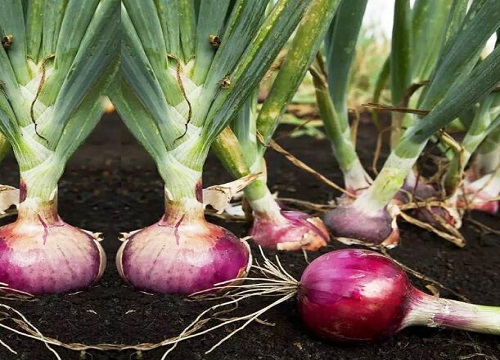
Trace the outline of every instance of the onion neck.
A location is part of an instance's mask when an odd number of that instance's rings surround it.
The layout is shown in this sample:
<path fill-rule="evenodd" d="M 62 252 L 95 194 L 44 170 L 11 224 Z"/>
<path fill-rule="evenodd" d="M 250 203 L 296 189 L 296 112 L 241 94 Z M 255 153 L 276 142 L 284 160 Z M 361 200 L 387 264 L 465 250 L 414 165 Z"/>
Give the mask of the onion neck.
<path fill-rule="evenodd" d="M 275 199 L 271 193 L 269 189 L 265 180 L 261 178 L 259 178 L 247 186 L 244 191 L 246 197 L 255 215 L 268 218 L 279 219 L 284 218 L 281 214 L 281 210 Z"/>
<path fill-rule="evenodd" d="M 189 223 L 202 221 L 205 222 L 204 213 L 204 208 L 203 203 L 194 198 L 195 199 L 185 199 L 181 202 L 177 202 L 166 200 L 165 211 L 164 215 L 160 221 L 160 225 L 169 226 L 175 226 L 181 223 Z"/>
<path fill-rule="evenodd" d="M 34 222 L 38 221 L 45 225 L 53 225 L 60 224 L 62 221 L 58 215 L 57 206 L 57 187 L 52 190 L 48 196 L 30 196 L 29 186 L 21 177 L 20 188 L 20 201 L 18 207 L 18 216 L 17 221 Z"/>
<path fill-rule="evenodd" d="M 413 325 L 422 325 L 432 327 L 445 327 L 490 334 L 500 335 L 500 307 L 477 305 L 435 297 L 424 293 L 417 289 L 412 289 L 409 295 L 408 311 L 402 323 L 401 328 Z"/>
<path fill-rule="evenodd" d="M 193 183 L 185 183 L 182 188 L 165 186 L 165 214 L 159 223 L 169 226 L 170 225 L 176 225 L 182 222 L 188 222 L 205 221 L 204 216 L 203 193 L 202 182 L 201 177 Z"/>

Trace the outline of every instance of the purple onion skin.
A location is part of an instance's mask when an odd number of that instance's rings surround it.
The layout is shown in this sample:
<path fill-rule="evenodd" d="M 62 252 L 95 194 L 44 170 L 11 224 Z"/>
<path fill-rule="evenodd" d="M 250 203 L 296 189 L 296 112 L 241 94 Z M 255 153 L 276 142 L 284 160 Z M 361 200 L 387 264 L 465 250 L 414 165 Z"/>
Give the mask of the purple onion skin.
<path fill-rule="evenodd" d="M 0 228 L 0 282 L 6 283 L 11 288 L 29 293 L 33 295 L 74 291 L 87 288 L 99 280 L 104 270 L 105 264 L 105 256 L 101 247 L 90 234 L 63 222 L 56 214 L 56 221 L 45 222 L 41 217 L 36 220 L 19 220 Z"/>
<path fill-rule="evenodd" d="M 164 218 L 157 223 L 132 234 L 122 245 L 117 256 L 117 267 L 123 279 L 131 285 L 138 289 L 152 292 L 187 294 L 210 289 L 217 283 L 239 278 L 246 275 L 251 259 L 250 252 L 247 244 L 228 231 L 223 228 L 207 222 L 202 218 L 192 220 L 181 217 L 176 223 L 168 222 Z"/>
<path fill-rule="evenodd" d="M 376 216 L 369 216 L 361 212 L 349 203 L 343 203 L 336 208 L 330 211 L 325 215 L 324 222 L 331 231 L 332 235 L 342 241 L 341 238 L 352 239 L 356 242 L 371 246 L 376 246 L 380 245 L 389 246 L 393 246 L 399 244 L 399 231 L 397 227 L 393 229 L 393 218 L 386 209 L 382 209 Z"/>
<path fill-rule="evenodd" d="M 417 183 L 411 183 L 406 179 L 402 187 L 396 194 L 394 197 L 394 201 L 398 204 L 406 204 L 413 200 L 419 201 L 439 196 L 439 192 L 431 185 L 423 181 L 419 181 L 413 180 Z"/>
<path fill-rule="evenodd" d="M 372 340 L 393 334 L 400 330 L 409 305 L 408 299 L 413 289 L 404 271 L 396 264 L 387 258 L 373 251 L 354 249 L 347 249 L 328 253 L 314 260 L 303 273 L 298 298 L 298 303 L 302 318 L 307 326 L 318 336 L 334 341 L 365 341 Z"/>
<path fill-rule="evenodd" d="M 299 211 L 290 211 L 280 210 L 282 218 L 276 219 L 267 217 L 258 213 L 254 213 L 254 222 L 250 234 L 255 242 L 262 247 L 283 250 L 297 250 L 302 249 L 314 251 L 326 245 L 329 240 L 329 233 L 321 219 Z"/>
<path fill-rule="evenodd" d="M 439 229 L 446 230 L 445 226 L 442 225 L 441 221 L 452 226 L 454 226 L 456 222 L 454 218 L 446 208 L 438 206 L 432 206 L 429 208 L 424 207 L 415 209 L 412 213 L 417 219 L 425 223 L 427 223 Z"/>

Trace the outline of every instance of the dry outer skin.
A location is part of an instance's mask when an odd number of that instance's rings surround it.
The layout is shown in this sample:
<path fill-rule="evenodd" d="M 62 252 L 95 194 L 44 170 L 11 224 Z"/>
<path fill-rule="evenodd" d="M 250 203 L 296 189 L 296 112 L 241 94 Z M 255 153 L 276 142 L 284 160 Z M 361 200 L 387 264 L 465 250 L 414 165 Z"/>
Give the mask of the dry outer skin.
<path fill-rule="evenodd" d="M 100 284 L 86 292 L 70 295 L 41 297 L 37 302 L 8 301 L 7 303 L 22 311 L 43 333 L 67 342 L 100 343 L 104 342 L 127 343 L 155 342 L 177 334 L 202 311 L 213 304 L 206 302 L 189 302 L 178 296 L 150 295 L 135 291 L 123 284 L 114 267 L 114 257 L 119 245 L 119 232 L 129 231 L 153 224 L 163 213 L 163 186 L 152 162 L 116 118 L 105 118 L 87 142 L 71 160 L 67 171 L 60 183 L 59 206 L 61 218 L 74 226 L 104 233 L 103 245 L 108 255 L 108 267 Z M 292 359 L 381 360 L 455 359 L 481 353 L 473 359 L 500 359 L 500 342 L 498 337 L 432 328 L 410 328 L 380 342 L 357 345 L 336 345 L 325 342 L 312 335 L 301 322 L 295 302 L 291 301 L 267 312 L 262 319 L 275 323 L 274 327 L 254 323 L 208 356 L 203 353 L 229 332 L 225 329 L 179 345 L 167 359 L 225 359 L 254 360 Z M 462 230 L 468 244 L 463 250 L 423 230 L 401 223 L 401 245 L 389 252 L 396 259 L 460 292 L 475 303 L 500 305 L 499 267 L 500 241 L 496 235 L 482 235 L 467 220 Z M 339 195 L 309 175 L 293 167 L 280 155 L 269 150 L 268 158 L 270 186 L 282 196 L 324 203 Z M 299 140 L 279 140 L 282 146 L 326 176 L 340 184 L 341 180 L 327 142 L 304 137 Z M 0 347 L 0 360 L 42 360 L 55 358 L 42 344 L 18 336 L 1 329 L 0 339 L 19 352 L 17 356 Z M 81 360 L 133 359 L 159 360 L 164 352 L 160 349 L 144 353 L 141 359 L 131 351 L 104 353 L 92 350 L 86 355 L 63 349 L 57 349 L 64 360 Z M 282 264 L 298 278 L 306 265 L 301 251 L 280 253 Z M 369 164 L 374 143 L 374 128 L 363 125 L 359 130 L 358 146 L 373 146 L 360 154 L 365 164 Z M 219 184 L 231 180 L 212 158 L 207 164 L 204 185 Z M 14 162 L 11 158 L 1 165 L 0 184 L 18 185 Z M 240 306 L 237 313 L 241 314 L 264 307 L 271 299 L 261 298 Z M 217 221 L 237 235 L 244 236 L 249 228 L 242 223 Z M 473 214 L 476 219 L 498 229 L 499 217 L 486 214 Z M 424 290 L 427 283 L 410 276 L 412 283 Z M 345 247 L 333 242 L 319 253 Z M 453 294 L 442 290 L 440 296 L 454 298 Z M 292 127 L 281 128 L 281 134 L 291 131 Z M 309 253 L 310 260 L 318 254 Z"/>

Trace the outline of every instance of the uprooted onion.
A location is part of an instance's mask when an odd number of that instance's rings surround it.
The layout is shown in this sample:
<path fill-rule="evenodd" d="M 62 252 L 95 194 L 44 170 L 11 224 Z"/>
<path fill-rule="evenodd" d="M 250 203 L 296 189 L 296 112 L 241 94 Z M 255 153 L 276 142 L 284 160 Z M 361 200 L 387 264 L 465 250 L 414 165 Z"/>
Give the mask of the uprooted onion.
<path fill-rule="evenodd" d="M 404 328 L 413 325 L 449 327 L 466 330 L 500 335 L 500 308 L 469 304 L 457 301 L 439 298 L 426 294 L 412 286 L 403 269 L 391 260 L 380 254 L 369 250 L 350 249 L 331 252 L 316 259 L 307 267 L 302 276 L 299 287 L 298 303 L 302 318 L 308 327 L 315 333 L 330 340 L 339 341 L 355 340 L 359 341 L 370 340 L 394 334 Z"/>
<path fill-rule="evenodd" d="M 338 342 L 369 341 L 392 335 L 409 326 L 447 327 L 496 335 L 500 335 L 500 307 L 478 305 L 440 298 L 426 294 L 412 286 L 404 270 L 392 260 L 374 251 L 361 249 L 345 249 L 331 252 L 318 257 L 308 265 L 299 281 L 290 276 L 278 261 L 276 265 L 264 257 L 264 264 L 254 266 L 264 277 L 249 278 L 246 284 L 228 286 L 222 283 L 217 289 L 226 289 L 228 301 L 214 306 L 204 311 L 181 333 L 165 356 L 181 341 L 204 334 L 230 323 L 245 320 L 244 324 L 226 336 L 210 349 L 207 354 L 271 308 L 295 296 L 302 320 L 313 333 L 328 340 Z M 201 318 L 213 310 L 221 311 L 224 306 L 233 307 L 237 303 L 249 297 L 262 295 L 279 297 L 272 304 L 251 314 L 232 318 L 210 328 L 197 332 L 192 330 L 197 326 L 202 326 L 207 320 Z"/>

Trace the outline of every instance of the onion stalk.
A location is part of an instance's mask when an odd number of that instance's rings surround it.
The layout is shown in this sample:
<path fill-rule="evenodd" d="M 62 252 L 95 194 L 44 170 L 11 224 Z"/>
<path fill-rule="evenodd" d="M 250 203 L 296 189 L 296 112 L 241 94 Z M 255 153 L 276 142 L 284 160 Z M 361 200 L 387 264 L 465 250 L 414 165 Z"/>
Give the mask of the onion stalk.
<path fill-rule="evenodd" d="M 16 1 L 3 3 L 0 15 L 0 29 L 13 36 L 10 48 L 0 48 L 0 130 L 11 145 L 20 169 L 20 195 L 17 221 L 0 228 L 0 281 L 15 289 L 33 294 L 62 292 L 83 289 L 95 283 L 101 276 L 105 266 L 105 257 L 97 234 L 75 228 L 63 221 L 57 214 L 57 183 L 64 170 L 65 163 L 96 125 L 103 112 L 100 99 L 116 70 L 118 42 L 115 32 L 119 24 L 117 0 L 106 1 L 92 0 L 83 2 L 76 0 L 66 2 L 33 0 L 22 2 Z"/>
<path fill-rule="evenodd" d="M 354 197 L 360 195 L 372 182 L 370 176 L 366 173 L 356 152 L 349 125 L 347 104 L 348 78 L 355 52 L 355 47 L 366 5 L 366 1 L 349 2 L 342 2 L 336 17 L 326 37 L 326 64 L 328 71 L 328 75 L 318 66 L 311 70 L 316 90 L 316 96 L 320 113 L 325 125 L 326 133 L 331 142 L 335 157 L 343 174 L 345 186 L 348 192 L 355 196 L 342 196 L 339 207 L 325 214 L 324 221 L 336 239 L 345 243 L 382 243 L 388 246 L 395 244 L 399 241 L 399 232 L 395 219 L 398 210 L 391 206 L 381 209 L 365 222 L 364 230 L 352 225 L 353 218 L 357 223 L 356 214 L 351 205 Z M 381 228 L 380 223 L 385 224 Z"/>
<path fill-rule="evenodd" d="M 449 202 L 461 209 L 466 207 L 484 210 L 495 213 L 495 200 L 490 205 L 488 200 L 492 199 L 498 195 L 498 188 L 496 191 L 493 179 L 492 184 L 486 189 L 480 189 L 489 181 L 486 179 L 494 175 L 495 170 L 490 169 L 483 180 L 475 183 L 464 179 L 465 168 L 469 163 L 473 154 L 490 133 L 497 131 L 500 124 L 500 96 L 496 93 L 490 93 L 480 104 L 476 110 L 476 113 L 463 139 L 460 144 L 460 151 L 453 154 L 449 167 L 443 179 L 445 190 L 449 197 Z M 463 197 L 469 197 L 470 193 L 475 193 L 474 197 L 470 197 L 470 206 L 468 206 L 468 201 Z M 492 158 L 493 162 L 492 166 L 495 166 L 495 162 Z"/>
<path fill-rule="evenodd" d="M 210 147 L 214 140 L 235 116 L 245 101 L 255 89 L 276 56 L 298 24 L 307 4 L 297 0 L 281 0 L 277 2 L 220 1 L 208 0 L 200 3 L 200 8 L 196 9 L 193 2 L 184 0 L 169 2 L 163 0 L 139 2 L 128 0 L 122 3 L 123 44 L 121 54 L 122 70 L 110 98 L 127 126 L 154 159 L 165 185 L 165 214 L 157 224 L 127 234 L 117 256 L 117 267 L 124 280 L 138 289 L 168 293 L 188 293 L 210 288 L 217 282 L 237 279 L 245 275 L 251 259 L 248 245 L 231 233 L 205 221 L 202 194 L 202 169 Z"/>
<path fill-rule="evenodd" d="M 347 98 L 349 74 L 355 53 L 356 44 L 367 1 L 342 1 L 335 17 L 325 37 L 325 49 L 327 74 L 316 64 L 311 73 L 314 81 L 319 111 L 325 126 L 326 133 L 331 143 L 334 155 L 344 176 L 344 184 L 347 191 L 354 194 L 358 191 L 368 187 L 371 183 L 371 179 L 364 169 L 355 150 L 355 146 L 353 142 L 348 119 Z"/>
<path fill-rule="evenodd" d="M 280 64 L 278 73 L 260 111 L 256 110 L 256 96 L 251 97 L 231 126 L 223 131 L 213 144 L 213 148 L 224 165 L 234 177 L 240 178 L 253 172 L 266 174 L 266 168 L 263 156 L 266 149 L 257 138 L 257 134 L 261 135 L 265 143 L 269 142 L 286 108 L 301 82 L 320 45 L 338 6 L 338 1 L 324 0 L 312 1 L 299 25 L 282 64 Z M 255 242 L 261 246 L 283 250 L 294 250 L 298 249 L 315 250 L 325 245 L 329 238 L 328 232 L 320 219 L 298 211 L 282 210 L 276 202 L 267 185 L 267 177 L 263 175 L 244 189 L 245 197 L 253 211 L 253 226 L 250 234 Z"/>
<path fill-rule="evenodd" d="M 0 164 L 1 162 L 9 152 L 10 150 L 10 146 L 7 139 L 0 133 Z"/>
<path fill-rule="evenodd" d="M 467 9 L 467 1 L 451 1 L 429 2 L 425 0 L 415 2 L 411 10 L 409 1 L 399 1 L 395 3 L 395 11 L 391 52 L 386 64 L 379 77 L 379 82 L 374 95 L 374 102 L 378 101 L 382 89 L 383 83 L 390 75 L 391 79 L 390 85 L 392 105 L 399 108 L 417 109 L 426 91 L 426 87 L 432 77 L 437 64 L 447 49 L 460 24 L 464 20 Z M 407 202 L 418 203 L 440 202 L 441 206 L 419 206 L 411 212 L 420 222 L 421 226 L 428 227 L 441 234 L 440 230 L 445 230 L 459 236 L 455 240 L 457 244 L 462 244 L 463 240 L 455 229 L 461 227 L 461 217 L 455 206 L 450 206 L 449 201 L 444 201 L 441 193 L 433 188 L 414 168 L 405 180 L 402 187 L 393 200 L 393 204 L 398 206 L 411 205 Z M 403 128 L 408 128 L 417 119 L 403 112 L 393 112 L 391 116 L 392 120 L 390 145 L 392 150 L 398 144 L 403 133 Z M 438 147 L 447 150 L 444 145 L 438 142 Z M 431 139 L 435 141 L 436 137 L 432 135 Z"/>

